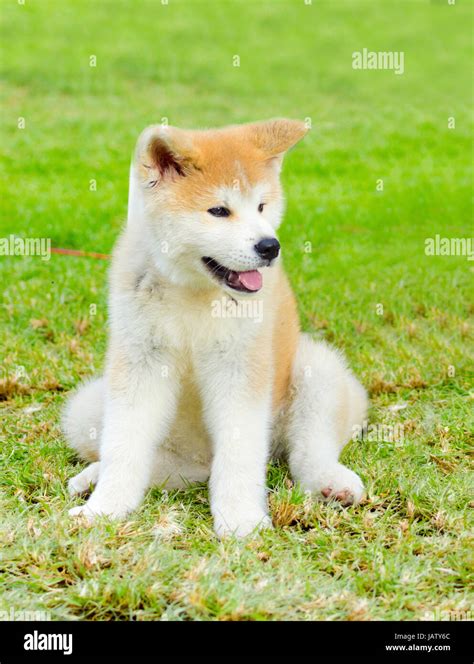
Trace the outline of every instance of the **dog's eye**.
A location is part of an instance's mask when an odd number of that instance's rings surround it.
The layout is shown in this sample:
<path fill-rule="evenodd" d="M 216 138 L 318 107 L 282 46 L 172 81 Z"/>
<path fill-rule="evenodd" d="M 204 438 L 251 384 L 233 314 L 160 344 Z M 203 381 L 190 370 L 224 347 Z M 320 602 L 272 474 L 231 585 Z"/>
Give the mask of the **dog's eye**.
<path fill-rule="evenodd" d="M 231 213 L 229 209 L 224 207 L 215 207 L 207 210 L 208 213 L 216 217 L 226 217 L 230 216 Z"/>
<path fill-rule="evenodd" d="M 265 205 L 265 203 L 260 203 L 258 207 L 258 211 L 261 213 L 262 213 Z"/>

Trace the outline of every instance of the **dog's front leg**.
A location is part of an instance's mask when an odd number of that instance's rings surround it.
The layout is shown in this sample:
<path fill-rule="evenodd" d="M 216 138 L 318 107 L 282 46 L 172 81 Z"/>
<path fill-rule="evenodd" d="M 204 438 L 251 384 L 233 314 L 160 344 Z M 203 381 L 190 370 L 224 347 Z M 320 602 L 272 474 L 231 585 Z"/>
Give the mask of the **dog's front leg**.
<path fill-rule="evenodd" d="M 214 361 L 208 361 L 200 376 L 205 417 L 213 445 L 213 456 L 209 488 L 211 509 L 213 515 L 215 532 L 220 537 L 233 534 L 242 537 L 259 528 L 271 526 L 268 510 L 266 491 L 266 469 L 270 440 L 271 397 L 269 380 L 264 379 L 257 388 L 252 381 L 253 376 L 240 367 L 236 361 L 228 362 L 219 357 Z"/>
<path fill-rule="evenodd" d="M 105 375 L 106 385 L 104 425 L 100 447 L 100 468 L 97 486 L 86 504 L 69 510 L 72 516 L 83 515 L 90 521 L 97 515 L 105 515 L 115 518 L 122 518 L 138 507 L 149 485 L 154 453 L 167 434 L 176 410 L 177 386 L 166 360 L 133 364 L 122 359 L 118 362 L 112 362 Z"/>

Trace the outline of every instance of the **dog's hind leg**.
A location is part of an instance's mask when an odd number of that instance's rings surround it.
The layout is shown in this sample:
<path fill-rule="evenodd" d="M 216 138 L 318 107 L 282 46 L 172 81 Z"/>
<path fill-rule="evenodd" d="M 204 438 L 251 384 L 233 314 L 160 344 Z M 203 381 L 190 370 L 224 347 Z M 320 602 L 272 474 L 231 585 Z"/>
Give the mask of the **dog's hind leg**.
<path fill-rule="evenodd" d="M 99 444 L 103 426 L 104 396 L 104 382 L 102 377 L 83 384 L 68 400 L 63 413 L 61 426 L 69 445 L 74 449 L 83 460 L 90 461 L 99 461 Z"/>
<path fill-rule="evenodd" d="M 316 343 L 302 333 L 294 360 L 292 374 L 292 386 L 285 428 L 288 448 L 288 458 L 292 476 L 303 488 L 327 500 L 335 499 L 345 504 L 358 503 L 361 499 L 364 491 L 362 482 L 356 473 L 338 462 L 338 456 L 355 431 L 354 427 L 363 423 L 367 407 L 367 397 L 364 389 L 347 367 L 341 355 L 324 343 Z"/>

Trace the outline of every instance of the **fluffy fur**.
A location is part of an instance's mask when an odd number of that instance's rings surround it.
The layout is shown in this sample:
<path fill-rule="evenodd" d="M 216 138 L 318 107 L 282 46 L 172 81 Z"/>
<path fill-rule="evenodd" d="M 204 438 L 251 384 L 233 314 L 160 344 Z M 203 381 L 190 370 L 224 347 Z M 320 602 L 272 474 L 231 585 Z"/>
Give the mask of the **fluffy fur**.
<path fill-rule="evenodd" d="M 359 476 L 338 462 L 339 454 L 366 413 L 366 395 L 338 352 L 300 333 L 294 297 L 278 258 L 263 260 L 254 247 L 262 239 L 275 238 L 284 208 L 279 176 L 283 154 L 304 136 L 306 129 L 301 121 L 275 120 L 214 130 L 190 131 L 158 126 L 149 127 L 140 136 L 130 174 L 129 219 L 114 253 L 110 281 L 110 335 L 104 376 L 85 384 L 67 402 L 62 425 L 70 445 L 91 465 L 70 481 L 71 494 L 80 494 L 97 484 L 87 503 L 72 509 L 71 515 L 123 517 L 137 508 L 150 485 L 179 488 L 190 482 L 209 480 L 211 508 L 217 535 L 235 534 L 242 537 L 258 528 L 271 526 L 266 497 L 266 466 L 270 455 L 285 455 L 295 481 L 324 500 L 337 499 L 346 504 L 359 502 L 364 490 Z M 209 270 L 202 258 L 210 257 L 235 275 L 261 273 L 264 285 L 255 292 L 240 292 Z M 216 217 L 208 211 L 217 207 L 230 211 L 227 217 Z"/>

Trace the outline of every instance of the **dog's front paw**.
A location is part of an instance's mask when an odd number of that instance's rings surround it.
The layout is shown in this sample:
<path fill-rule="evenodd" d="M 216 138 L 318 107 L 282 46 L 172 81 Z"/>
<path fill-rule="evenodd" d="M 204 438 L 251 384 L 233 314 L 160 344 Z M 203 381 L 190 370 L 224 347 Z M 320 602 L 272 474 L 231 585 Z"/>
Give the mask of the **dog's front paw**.
<path fill-rule="evenodd" d="M 69 517 L 81 519 L 82 521 L 88 525 L 92 524 L 98 515 L 88 509 L 87 504 L 77 506 L 68 510 Z"/>
<path fill-rule="evenodd" d="M 319 475 L 312 490 L 314 494 L 319 495 L 326 501 L 335 500 L 346 506 L 353 504 L 358 504 L 362 499 L 364 495 L 364 486 L 359 476 L 354 472 L 340 463 L 338 463 L 322 470 Z"/>
<path fill-rule="evenodd" d="M 68 491 L 71 496 L 80 495 L 90 491 L 92 485 L 96 484 L 98 480 L 99 470 L 99 462 L 94 462 L 78 474 L 70 479 L 68 483 Z"/>
<path fill-rule="evenodd" d="M 69 515 L 72 517 L 79 517 L 88 524 L 92 524 L 97 518 L 105 516 L 111 519 L 118 520 L 125 518 L 130 510 L 123 508 L 121 508 L 117 505 L 114 506 L 102 504 L 95 500 L 92 500 L 93 496 L 84 504 L 73 508 L 69 510 Z"/>
<path fill-rule="evenodd" d="M 241 538 L 264 529 L 272 528 L 272 523 L 270 518 L 267 513 L 259 510 L 250 510 L 246 511 L 242 510 L 222 511 L 216 510 L 214 517 L 214 529 L 216 534 L 220 539 L 230 536 Z"/>

